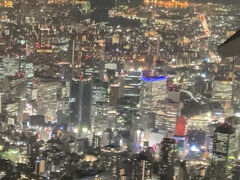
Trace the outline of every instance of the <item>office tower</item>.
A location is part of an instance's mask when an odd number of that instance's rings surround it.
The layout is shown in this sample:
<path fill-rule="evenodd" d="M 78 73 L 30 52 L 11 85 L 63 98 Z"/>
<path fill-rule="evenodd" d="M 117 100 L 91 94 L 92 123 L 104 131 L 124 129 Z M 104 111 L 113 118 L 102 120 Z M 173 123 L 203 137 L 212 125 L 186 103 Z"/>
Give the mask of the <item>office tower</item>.
<path fill-rule="evenodd" d="M 36 102 L 37 106 L 36 110 L 39 115 L 44 115 L 47 122 L 48 121 L 56 122 L 57 120 L 56 106 L 58 109 L 58 90 L 61 85 L 59 82 L 43 82 L 37 81 L 33 83 L 33 89 L 37 88 L 37 97 Z"/>
<path fill-rule="evenodd" d="M 117 101 L 117 106 L 116 110 L 118 114 L 117 120 L 116 123 L 116 128 L 120 128 L 125 131 L 129 133 L 130 137 L 127 138 L 127 142 L 130 147 L 134 149 L 134 151 L 138 151 L 140 149 L 138 148 L 139 144 L 135 146 L 137 142 L 134 140 L 137 138 L 135 138 L 137 130 L 141 128 L 140 117 L 140 98 L 141 76 L 141 72 L 133 71 L 129 71 L 122 75 L 122 76 L 120 80 L 120 88 L 118 92 L 120 97 Z"/>
<path fill-rule="evenodd" d="M 99 133 L 104 131 L 104 129 L 108 127 L 107 116 L 108 104 L 109 100 L 108 93 L 108 83 L 104 81 L 104 61 L 97 59 L 92 58 L 88 58 L 82 61 L 83 77 L 87 79 L 91 79 L 92 83 L 92 94 L 91 99 L 92 97 L 91 106 L 91 113 L 92 125 L 94 125 L 92 130 L 95 132 L 99 132 Z"/>
<path fill-rule="evenodd" d="M 234 84 L 233 83 L 233 71 L 232 73 L 233 68 L 231 67 L 230 63 L 226 61 L 222 61 L 222 62 L 218 64 L 215 75 L 213 83 L 213 97 L 215 92 L 216 93 L 221 89 L 226 92 L 220 95 L 216 94 L 216 100 L 218 98 L 221 100 L 219 101 L 225 100 L 227 95 L 230 94 L 230 98 L 226 100 L 231 100 L 231 95 L 232 89 L 230 85 Z M 221 98 L 222 95 L 226 95 L 224 96 Z"/>
<path fill-rule="evenodd" d="M 109 99 L 108 101 L 108 84 L 107 82 L 103 82 L 99 81 L 100 82 L 95 82 L 93 86 L 93 98 L 95 102 L 102 103 L 100 102 L 104 103 L 108 103 Z"/>
<path fill-rule="evenodd" d="M 109 102 L 109 104 L 113 106 L 117 104 L 117 102 L 120 97 L 120 83 L 115 83 L 117 84 L 111 84 L 110 87 Z"/>
<path fill-rule="evenodd" d="M 141 99 L 142 121 L 144 125 L 142 126 L 146 127 L 146 123 L 149 118 L 148 114 L 151 113 L 155 114 L 155 126 L 158 126 L 158 128 L 163 129 L 167 129 L 165 121 L 163 115 L 164 117 L 164 110 L 166 103 L 165 104 L 165 99 L 167 96 L 167 78 L 164 76 L 155 76 L 151 73 L 153 72 L 147 72 L 146 75 L 144 71 L 142 78 L 142 84 Z"/>
<path fill-rule="evenodd" d="M 229 124 L 223 123 L 225 124 L 219 124 L 216 128 L 214 132 L 213 139 L 213 145 L 212 156 L 214 161 L 227 161 L 229 156 L 235 148 L 234 147 L 235 131 L 233 127 Z"/>
<path fill-rule="evenodd" d="M 239 157 L 240 155 L 240 150 L 239 152 L 240 146 L 240 117 L 232 116 L 230 117 L 225 119 L 225 123 L 230 124 L 233 128 L 234 126 L 235 133 L 234 148 L 233 148 L 230 150 L 235 157 Z"/>
<path fill-rule="evenodd" d="M 142 106 L 143 108 L 148 110 L 149 111 L 154 111 L 154 108 L 159 106 L 160 101 L 164 100 L 166 98 L 167 94 L 167 80 L 165 76 L 143 76 L 142 79 L 143 83 L 142 88 L 143 86 L 143 99 Z"/>
<path fill-rule="evenodd" d="M 104 61 L 97 59 L 87 59 L 82 62 L 84 77 L 87 78 L 92 78 L 94 82 L 95 81 L 102 81 L 103 79 L 104 63 Z"/>
<path fill-rule="evenodd" d="M 175 141 L 174 139 L 166 138 L 165 137 L 161 143 L 160 161 L 159 172 L 159 176 L 160 180 L 171 179 L 173 178 L 174 174 L 174 165 L 173 167 L 174 159 Z"/>
<path fill-rule="evenodd" d="M 213 84 L 212 97 L 213 102 L 219 102 L 222 106 L 225 112 L 225 116 L 231 116 L 231 106 L 232 102 L 233 84 L 232 79 L 227 79 L 220 77 L 216 77 L 214 80 Z"/>
<path fill-rule="evenodd" d="M 225 179 L 227 179 L 227 177 L 231 177 L 233 172 L 232 169 L 234 161 L 231 160 L 234 159 L 238 157 L 238 142 L 239 140 L 236 135 L 235 130 L 230 123 L 222 123 L 217 125 L 213 135 L 213 139 L 212 158 L 212 162 L 214 169 L 214 173 L 215 177 L 219 177 Z"/>
<path fill-rule="evenodd" d="M 141 79 L 141 72 L 135 71 L 129 71 L 124 75 L 123 76 L 121 80 L 121 96 L 124 97 L 137 97 L 138 100 L 140 96 Z"/>
<path fill-rule="evenodd" d="M 141 77 L 141 73 L 139 72 L 129 71 L 124 75 L 122 76 L 120 84 L 121 84 L 120 91 L 120 97 L 117 103 L 118 104 L 118 108 L 117 110 L 120 114 L 124 115 L 123 120 L 124 118 L 124 124 L 127 129 L 137 129 L 139 125 L 140 113 L 139 102 L 140 104 L 140 97 Z"/>
<path fill-rule="evenodd" d="M 68 123 L 70 120 L 70 108 L 69 104 L 70 92 L 70 81 L 67 80 L 67 81 L 62 82 L 58 89 L 57 94 L 57 105 L 58 103 L 57 119 L 58 123 L 62 124 L 68 124 Z"/>
<path fill-rule="evenodd" d="M 132 170 L 131 174 L 130 179 L 137 180 L 148 180 L 152 179 L 152 165 L 151 158 L 148 153 L 149 152 L 142 152 L 139 154 L 133 159 L 132 166 L 133 167 Z"/>
<path fill-rule="evenodd" d="M 87 132 L 92 129 L 91 128 L 91 113 L 92 93 L 92 81 L 90 80 L 86 80 L 72 79 L 71 83 L 70 94 L 70 112 L 71 122 L 76 126 L 80 126 L 80 132 Z"/>
<path fill-rule="evenodd" d="M 189 175 L 187 171 L 186 162 L 187 161 L 182 161 L 182 162 L 178 160 L 178 161 L 175 162 L 174 169 L 174 179 L 177 180 L 188 180 L 189 178 L 188 179 Z"/>
<path fill-rule="evenodd" d="M 167 100 L 166 99 L 163 103 L 162 112 L 163 113 L 162 116 L 161 116 L 164 121 L 165 123 L 166 121 L 166 126 L 165 126 L 167 129 L 169 134 L 173 134 L 175 129 L 177 116 L 178 116 L 179 108 L 179 103 L 177 102 L 170 102 Z"/>
<path fill-rule="evenodd" d="M 100 133 L 100 132 L 102 133 L 106 128 L 111 127 L 108 120 L 108 104 L 109 100 L 108 91 L 108 83 L 99 81 L 100 82 L 95 82 L 93 83 L 92 94 L 92 120 L 94 123 L 94 131 Z"/>
<path fill-rule="evenodd" d="M 46 171 L 46 164 L 45 160 L 41 159 L 43 158 L 37 157 L 35 164 L 35 173 L 38 177 L 43 173 Z"/>
<path fill-rule="evenodd" d="M 26 40 L 22 39 L 18 39 L 18 45 L 17 43 L 18 53 L 18 69 L 19 73 L 21 69 L 21 64 L 22 60 L 26 57 Z"/>
<path fill-rule="evenodd" d="M 94 135 L 92 141 L 92 147 L 95 148 L 100 148 L 101 144 L 101 138 L 98 136 Z"/>

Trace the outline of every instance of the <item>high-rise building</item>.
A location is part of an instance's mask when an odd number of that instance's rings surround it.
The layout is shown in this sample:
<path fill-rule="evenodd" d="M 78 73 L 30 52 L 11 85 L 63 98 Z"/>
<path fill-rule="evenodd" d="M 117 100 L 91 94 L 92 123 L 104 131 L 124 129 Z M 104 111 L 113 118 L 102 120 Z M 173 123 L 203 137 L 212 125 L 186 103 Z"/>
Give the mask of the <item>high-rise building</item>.
<path fill-rule="evenodd" d="M 58 89 L 60 88 L 61 84 L 58 82 L 42 82 L 37 80 L 33 83 L 32 95 L 31 95 L 33 100 L 34 98 L 36 101 L 36 107 L 33 108 L 36 108 L 37 115 L 44 115 L 46 121 L 52 121 L 56 122 L 57 120 L 56 106 L 58 109 Z M 36 95 L 36 100 L 35 98 Z M 35 90 L 36 88 L 36 92 Z"/>
<path fill-rule="evenodd" d="M 120 83 L 115 83 L 117 84 L 111 84 L 110 87 L 109 102 L 110 105 L 116 105 L 118 100 L 120 97 Z"/>
<path fill-rule="evenodd" d="M 70 106 L 69 102 L 70 92 L 70 81 L 64 81 L 58 89 L 57 94 L 57 101 L 58 105 L 57 118 L 58 123 L 63 124 L 68 124 L 70 116 Z"/>
<path fill-rule="evenodd" d="M 151 160 L 148 156 L 147 153 L 141 153 L 135 158 L 134 158 L 132 167 L 133 167 L 131 175 L 131 179 L 136 180 L 148 180 L 152 179 L 152 165 Z"/>
<path fill-rule="evenodd" d="M 232 80 L 221 79 L 219 78 L 220 79 L 215 79 L 213 83 L 212 98 L 213 102 L 219 102 L 222 106 L 225 112 L 225 114 L 229 112 L 230 114 L 231 108 L 232 102 L 233 84 Z M 230 116 L 231 116 L 231 114 L 228 115 Z"/>
<path fill-rule="evenodd" d="M 174 139 L 166 138 L 165 137 L 161 143 L 161 147 L 160 158 L 161 158 L 159 168 L 159 179 L 162 180 L 168 179 L 172 179 L 174 175 L 174 169 L 173 165 L 174 159 L 174 152 L 173 154 L 175 147 L 175 143 L 176 143 Z"/>
<path fill-rule="evenodd" d="M 106 82 L 95 82 L 93 83 L 92 94 L 92 122 L 94 122 L 94 131 L 100 133 L 101 131 L 101 133 L 107 128 L 111 126 L 109 126 L 108 117 L 108 107 L 109 103 L 108 88 L 108 83 Z"/>
<path fill-rule="evenodd" d="M 46 164 L 45 160 L 44 160 L 39 157 L 37 157 L 35 164 L 35 173 L 38 177 L 39 176 L 46 171 Z"/>
<path fill-rule="evenodd" d="M 240 120 L 239 122 L 240 118 L 239 117 L 233 116 L 225 119 L 225 123 L 230 124 L 233 128 L 234 126 L 235 134 L 234 138 L 235 138 L 232 148 L 230 145 L 231 151 L 230 149 L 231 154 L 235 156 L 235 158 L 236 158 L 240 157 L 240 150 L 239 152 L 240 146 Z"/>
<path fill-rule="evenodd" d="M 124 115 L 124 119 L 125 123 L 128 127 L 129 128 L 133 127 L 137 129 L 137 128 L 139 124 L 138 120 L 140 115 L 140 109 L 139 105 L 140 101 L 140 97 L 141 77 L 141 72 L 130 71 L 123 75 L 123 76 L 120 83 L 121 84 L 120 91 L 120 97 L 118 101 L 118 110 L 117 110 L 120 114 Z"/>
<path fill-rule="evenodd" d="M 216 128 L 214 132 L 213 139 L 213 151 L 212 149 L 213 156 L 213 160 L 216 161 L 226 161 L 228 160 L 228 156 L 231 154 L 231 150 L 235 150 L 234 149 L 232 146 L 234 145 L 235 133 L 234 128 L 229 124 L 223 123 L 225 124 L 219 124 Z"/>
<path fill-rule="evenodd" d="M 90 58 L 82 62 L 84 74 L 85 79 L 86 78 L 91 78 L 95 81 L 96 80 L 100 81 L 103 80 L 104 61 L 97 59 L 90 59 Z"/>
<path fill-rule="evenodd" d="M 165 99 L 167 95 L 167 80 L 165 76 L 152 76 L 148 77 L 144 76 L 142 77 L 143 85 L 143 101 L 142 105 L 145 110 L 145 108 L 148 109 L 150 111 L 154 111 L 154 108 L 158 106 L 160 102 L 161 101 Z"/>
<path fill-rule="evenodd" d="M 134 97 L 132 96 L 139 97 L 140 95 L 141 78 L 141 72 L 135 71 L 129 71 L 125 73 L 127 74 L 122 75 L 121 84 L 121 96 L 130 97 Z"/>
<path fill-rule="evenodd" d="M 166 114 L 164 113 L 166 105 L 165 99 L 167 96 L 167 78 L 164 76 L 158 76 L 144 75 L 143 73 L 142 79 L 141 100 L 142 120 L 143 125 L 141 126 L 146 127 L 146 123 L 149 118 L 149 113 L 150 113 L 154 114 L 155 120 L 155 126 L 158 126 L 158 128 L 163 129 L 167 129 L 164 117 Z"/>
<path fill-rule="evenodd" d="M 91 128 L 91 113 L 92 93 L 92 81 L 90 80 L 85 80 L 73 79 L 71 83 L 70 94 L 70 112 L 71 120 L 74 126 L 75 125 L 80 126 L 80 132 L 88 132 Z"/>
<path fill-rule="evenodd" d="M 120 97 L 117 101 L 117 106 L 116 110 L 118 114 L 117 120 L 116 123 L 116 128 L 120 128 L 129 132 L 130 136 L 131 137 L 126 140 L 128 141 L 128 145 L 132 147 L 135 150 L 139 148 L 138 144 L 136 149 L 135 144 L 135 137 L 137 130 L 141 128 L 140 117 L 140 98 L 141 76 L 141 72 L 133 71 L 129 71 L 122 75 L 120 82 L 120 86 L 119 93 L 118 91 Z"/>

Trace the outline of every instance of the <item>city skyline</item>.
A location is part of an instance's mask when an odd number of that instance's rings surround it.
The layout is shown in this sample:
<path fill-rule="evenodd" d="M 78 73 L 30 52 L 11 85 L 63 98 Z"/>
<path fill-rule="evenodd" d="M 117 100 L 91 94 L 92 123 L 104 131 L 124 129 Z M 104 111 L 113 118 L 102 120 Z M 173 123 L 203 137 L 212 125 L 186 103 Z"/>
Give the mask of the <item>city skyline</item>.
<path fill-rule="evenodd" d="M 1 0 L 0 5 L 0 151 L 0 179 L 7 180 L 25 179 L 78 180 L 197 180 L 240 180 L 240 70 L 239 47 L 240 27 L 239 10 L 240 4 L 234 1 L 224 1 L 143 0 L 24 0 Z"/>

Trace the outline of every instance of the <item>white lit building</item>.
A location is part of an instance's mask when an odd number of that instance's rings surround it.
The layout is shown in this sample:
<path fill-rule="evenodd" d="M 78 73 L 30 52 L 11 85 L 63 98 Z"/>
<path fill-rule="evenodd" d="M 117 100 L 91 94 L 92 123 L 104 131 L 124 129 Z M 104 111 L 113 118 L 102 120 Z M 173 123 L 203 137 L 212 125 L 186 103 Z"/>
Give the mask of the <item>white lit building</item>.
<path fill-rule="evenodd" d="M 142 107 L 151 111 L 154 111 L 153 107 L 154 108 L 159 106 L 160 101 L 165 100 L 165 99 L 167 95 L 167 78 L 164 76 L 154 76 L 152 77 L 142 77 L 142 86 L 143 94 L 142 92 L 143 97 L 142 102 Z"/>

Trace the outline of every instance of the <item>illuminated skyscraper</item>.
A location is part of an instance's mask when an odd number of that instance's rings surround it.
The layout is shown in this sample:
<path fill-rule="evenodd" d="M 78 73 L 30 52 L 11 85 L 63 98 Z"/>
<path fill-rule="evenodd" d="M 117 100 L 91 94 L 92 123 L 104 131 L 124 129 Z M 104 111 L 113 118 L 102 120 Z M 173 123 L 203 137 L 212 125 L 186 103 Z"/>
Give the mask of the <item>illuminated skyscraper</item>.
<path fill-rule="evenodd" d="M 33 86 L 32 97 L 34 100 L 36 95 L 37 96 L 36 99 L 37 108 L 36 109 L 38 114 L 40 115 L 44 115 L 47 122 L 48 121 L 57 121 L 56 106 L 58 109 L 58 103 L 57 99 L 58 89 L 60 87 L 60 83 L 56 82 L 43 82 L 37 81 L 33 83 Z M 36 88 L 36 92 L 35 90 Z"/>
<path fill-rule="evenodd" d="M 103 132 L 105 129 L 109 127 L 108 116 L 107 111 L 108 113 L 108 104 L 109 100 L 108 93 L 108 83 L 106 82 L 95 82 L 94 84 L 93 82 L 92 95 L 92 108 L 91 106 L 92 114 L 92 123 L 94 123 L 95 132 Z"/>
<path fill-rule="evenodd" d="M 228 160 L 228 156 L 231 154 L 231 150 L 234 150 L 233 146 L 233 142 L 235 138 L 235 135 L 233 127 L 229 124 L 219 124 L 216 128 L 216 129 L 213 136 L 213 156 L 213 160 L 218 161 L 226 161 Z"/>
<path fill-rule="evenodd" d="M 143 72 L 142 81 L 142 108 L 145 109 L 150 112 L 154 112 L 155 110 L 154 108 L 158 107 L 160 102 L 160 101 L 165 100 L 165 99 L 167 95 L 167 78 L 164 76 L 155 76 L 154 77 L 153 72 Z"/>
<path fill-rule="evenodd" d="M 79 125 L 81 130 L 81 131 L 90 130 L 91 128 L 91 106 L 92 88 L 92 84 L 91 80 L 81 80 L 73 79 L 71 83 L 70 94 L 70 114 L 73 125 Z"/>
<path fill-rule="evenodd" d="M 174 159 L 174 152 L 173 154 L 175 147 L 175 143 L 176 143 L 174 139 L 166 138 L 165 137 L 161 143 L 161 149 L 160 156 L 161 158 L 159 168 L 159 179 L 162 180 L 169 179 L 173 179 L 174 171 L 173 167 Z"/>
<path fill-rule="evenodd" d="M 164 76 L 156 76 L 144 77 L 143 75 L 142 79 L 143 85 L 142 83 L 143 93 L 142 107 L 150 112 L 155 111 L 155 108 L 159 106 L 160 101 L 165 100 L 165 99 L 167 95 L 167 78 Z"/>
<path fill-rule="evenodd" d="M 164 101 L 167 96 L 167 78 L 164 76 L 142 76 L 142 80 L 141 99 L 142 121 L 142 125 L 143 127 L 147 127 L 146 122 L 148 122 L 149 118 L 149 113 L 153 114 L 155 115 L 150 117 L 154 117 L 155 121 L 154 126 L 158 123 L 161 127 L 164 121 L 162 116 L 164 115 L 163 111 L 164 111 L 165 104 Z M 153 128 L 155 127 L 151 127 L 149 128 Z"/>
<path fill-rule="evenodd" d="M 136 156 L 138 157 L 135 157 L 132 163 L 133 163 L 131 175 L 131 179 L 134 180 L 148 180 L 152 179 L 152 166 L 151 159 L 146 152 L 141 152 L 141 153 Z"/>
<path fill-rule="evenodd" d="M 118 107 L 118 112 L 123 115 L 124 115 L 124 119 L 126 123 L 129 128 L 134 126 L 135 128 L 138 126 L 138 122 L 137 119 L 139 119 L 139 113 L 140 109 L 139 108 L 140 96 L 141 76 L 141 72 L 129 71 L 123 77 L 121 81 L 120 95 L 120 99 L 118 101 L 119 109 Z"/>

